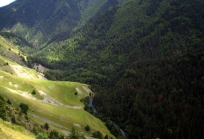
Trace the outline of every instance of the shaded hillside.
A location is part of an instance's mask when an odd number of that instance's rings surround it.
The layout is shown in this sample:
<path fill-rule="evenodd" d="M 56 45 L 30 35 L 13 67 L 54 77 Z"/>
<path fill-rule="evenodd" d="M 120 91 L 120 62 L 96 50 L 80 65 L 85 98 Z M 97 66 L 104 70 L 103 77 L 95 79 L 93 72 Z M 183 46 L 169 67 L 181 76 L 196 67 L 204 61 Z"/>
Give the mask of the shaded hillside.
<path fill-rule="evenodd" d="M 188 0 L 172 1 L 163 0 L 157 1 L 145 0 L 141 1 L 130 1 L 119 7 L 111 9 L 104 14 L 94 19 L 69 39 L 56 43 L 55 41 L 45 49 L 37 53 L 31 59 L 47 66 L 53 70 L 45 73 L 46 77 L 55 80 L 75 80 L 91 84 L 97 93 L 95 97 L 95 104 L 100 114 L 97 116 L 110 118 L 118 123 L 126 132 L 129 138 L 203 138 L 202 130 L 203 126 L 202 114 L 203 98 L 203 61 L 204 29 L 202 25 L 204 24 L 204 4 L 202 0 L 192 1 Z"/>
<path fill-rule="evenodd" d="M 106 117 L 118 123 L 125 131 L 130 138 L 176 138 L 180 139 L 185 138 L 195 138 L 199 139 L 204 137 L 203 130 L 204 103 L 203 98 L 204 100 L 204 50 L 202 49 L 179 57 L 162 60 L 142 60 L 131 65 L 130 67 L 119 73 L 109 83 L 106 89 L 101 90 L 101 89 L 94 91 L 98 92 L 94 100 L 96 108 L 100 112 Z"/>
<path fill-rule="evenodd" d="M 11 32 L 26 39 L 31 43 L 36 46 L 45 46 L 49 42 L 58 38 L 68 38 L 75 28 L 79 28 L 82 26 L 91 18 L 103 7 L 103 12 L 111 6 L 106 4 L 106 0 L 94 0 L 96 1 L 90 0 L 63 0 L 59 1 L 51 0 L 43 0 L 45 1 L 38 0 L 32 1 L 34 0 L 18 0 L 8 6 L 0 8 L 0 14 L 1 12 L 0 19 L 1 21 L 0 26 L 0 30 Z M 102 5 L 106 5 L 105 7 Z"/>
<path fill-rule="evenodd" d="M 84 10 L 93 1 L 85 1 L 81 5 L 85 15 L 90 12 L 96 16 L 87 22 L 89 18 L 80 19 L 81 23 L 75 26 L 78 30 L 72 34 L 65 35 L 67 31 L 54 37 L 45 48 L 42 47 L 41 51 L 37 51 L 28 58 L 34 63 L 39 63 L 51 69 L 44 74 L 48 79 L 55 80 L 67 80 L 83 82 L 90 84 L 96 93 L 94 101 L 94 104 L 98 110 L 98 117 L 110 119 L 114 121 L 122 127 L 130 138 L 179 138 L 204 138 L 203 130 L 203 83 L 204 67 L 203 63 L 204 29 L 204 2 L 201 0 L 130 0 L 120 6 L 112 7 L 118 1 L 108 1 L 104 3 L 100 0 L 100 6 L 89 11 Z M 106 11 L 105 13 L 98 14 L 97 11 Z M 105 10 L 107 5 L 111 7 Z M 80 29 L 80 25 L 85 25 Z M 118 3 L 125 2 L 121 0 Z M 73 21 L 79 21 L 78 19 Z"/>
<path fill-rule="evenodd" d="M 6 39 L 0 36 L 0 47 L 3 53 L 6 53 L 0 55 L 0 118 L 10 121 L 14 123 L 25 127 L 32 132 L 37 135 L 41 132 L 46 132 L 50 139 L 55 137 L 49 137 L 52 136 L 58 136 L 54 138 L 62 138 L 58 134 L 62 134 L 65 136 L 69 136 L 73 126 L 77 133 L 78 131 L 77 135 L 83 135 L 88 137 L 93 136 L 95 132 L 100 133 L 101 136 L 109 136 L 114 138 L 106 127 L 104 123 L 89 113 L 83 110 L 84 104 L 80 100 L 88 96 L 91 91 L 86 84 L 79 83 L 75 82 L 50 81 L 45 79 L 42 73 L 36 71 L 20 65 L 5 55 L 10 52 L 14 55 L 18 51 L 18 47 L 13 44 Z M 49 124 L 50 128 L 45 131 L 44 127 L 45 122 Z M 84 128 L 88 125 L 89 129 L 87 132 Z M 9 39 L 13 40 L 17 37 L 14 37 Z M 11 108 L 9 104 L 13 104 Z M 21 103 L 23 104 L 21 107 Z M 8 103 L 7 105 L 6 100 Z"/>
<path fill-rule="evenodd" d="M 104 14 L 96 17 L 69 39 L 58 42 L 53 42 L 41 51 L 34 54 L 32 60 L 42 64 L 54 70 L 49 71 L 48 76 L 53 77 L 52 79 L 74 80 L 94 84 L 98 84 L 102 85 L 106 84 L 108 80 L 114 76 L 114 73 L 119 71 L 125 67 L 124 63 L 128 64 L 146 58 L 160 59 L 178 55 L 188 52 L 194 49 L 201 48 L 204 42 L 203 26 L 204 20 L 203 16 L 204 14 L 203 8 L 204 6 L 203 2 L 199 0 L 195 2 L 188 0 L 184 3 L 182 0 L 177 2 L 164 0 L 162 1 L 139 0 L 137 1 L 130 1 L 119 7 L 112 8 Z M 190 10 L 192 12 L 186 12 Z"/>

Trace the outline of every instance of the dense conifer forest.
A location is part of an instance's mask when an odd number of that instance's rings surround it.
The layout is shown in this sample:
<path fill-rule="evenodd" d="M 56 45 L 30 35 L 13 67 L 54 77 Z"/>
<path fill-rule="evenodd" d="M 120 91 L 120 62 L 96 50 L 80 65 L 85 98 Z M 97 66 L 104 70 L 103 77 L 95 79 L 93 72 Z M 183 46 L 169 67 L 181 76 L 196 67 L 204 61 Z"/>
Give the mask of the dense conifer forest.
<path fill-rule="evenodd" d="M 82 25 L 77 23 L 82 21 L 79 13 L 87 8 L 81 7 L 78 12 L 69 9 L 73 19 L 68 28 L 65 32 L 55 32 L 53 36 L 48 38 L 44 45 L 35 48 L 32 39 L 29 44 L 22 38 L 15 42 L 29 46 L 22 49 L 29 55 L 27 64 L 31 67 L 35 63 L 41 64 L 51 70 L 44 72 L 46 78 L 53 80 L 64 80 L 82 82 L 90 85 L 94 93 L 94 105 L 98 112 L 93 114 L 108 123 L 109 119 L 115 122 L 126 132 L 128 138 L 149 139 L 163 138 L 170 139 L 197 139 L 204 138 L 204 70 L 204 1 L 200 0 L 143 0 L 115 1 L 108 0 L 100 6 L 93 16 L 86 19 L 87 22 Z M 114 129 L 115 136 L 119 138 L 122 136 Z M 55 14 L 58 18 L 64 15 Z M 9 38 L 7 34 L 3 33 L 5 37 Z M 76 2 L 72 1 L 75 6 Z M 90 112 L 89 108 L 85 107 Z"/>

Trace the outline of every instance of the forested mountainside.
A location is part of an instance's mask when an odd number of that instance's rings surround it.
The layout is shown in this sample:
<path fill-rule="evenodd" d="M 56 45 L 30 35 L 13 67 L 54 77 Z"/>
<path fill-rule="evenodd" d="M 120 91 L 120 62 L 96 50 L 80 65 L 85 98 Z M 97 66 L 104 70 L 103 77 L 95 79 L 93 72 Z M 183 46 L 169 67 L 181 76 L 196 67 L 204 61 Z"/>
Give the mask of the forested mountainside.
<path fill-rule="evenodd" d="M 30 48 L 25 50 L 29 54 L 28 59 L 34 63 L 39 63 L 51 70 L 44 73 L 48 79 L 55 80 L 65 80 L 83 82 L 91 85 L 95 93 L 94 104 L 98 111 L 95 115 L 103 119 L 109 119 L 118 123 L 127 134 L 128 138 L 140 138 L 144 139 L 159 138 L 204 138 L 203 129 L 204 122 L 202 118 L 204 113 L 203 109 L 204 75 L 204 51 L 203 47 L 204 43 L 204 0 L 154 0 L 117 0 L 101 2 L 99 7 L 93 4 L 91 0 L 87 0 L 80 3 L 82 9 L 78 10 L 81 16 L 75 20 L 79 24 L 75 24 L 69 29 L 59 33 L 53 28 L 47 32 L 48 36 L 47 43 L 39 48 Z M 92 9 L 86 7 L 86 2 L 93 6 Z M 57 21 L 53 15 L 53 20 L 50 19 L 45 21 Z M 46 37 L 38 37 L 41 39 L 46 39 Z M 34 36 L 29 42 L 33 42 Z M 29 40 L 25 34 L 24 37 L 28 40 Z M 48 24 L 45 28 L 50 27 Z M 98 7 L 94 10 L 94 6 Z"/>
<path fill-rule="evenodd" d="M 46 77 L 55 80 L 74 80 L 91 84 L 96 93 L 94 101 L 99 113 L 104 113 L 97 116 L 110 118 L 118 123 L 125 131 L 130 138 L 203 138 L 202 130 L 203 98 L 203 56 L 204 30 L 203 26 L 204 20 L 204 3 L 200 0 L 194 1 L 186 0 L 172 1 L 163 0 L 153 1 L 149 0 L 137 1 L 130 1 L 119 7 L 112 8 L 104 14 L 91 21 L 69 39 L 59 42 L 53 42 L 45 49 L 37 53 L 31 59 L 53 69 L 45 73 Z M 198 51 L 191 53 L 194 49 Z M 188 53 L 188 55 L 180 55 Z"/>
<path fill-rule="evenodd" d="M 102 86 L 106 84 L 109 79 L 114 77 L 116 72 L 118 72 L 128 65 L 141 59 L 149 58 L 154 59 L 161 59 L 179 55 L 190 51 L 194 49 L 203 47 L 204 29 L 203 25 L 204 21 L 203 16 L 204 16 L 203 3 L 201 0 L 195 1 L 186 0 L 174 1 L 162 0 L 164 1 L 158 1 L 142 0 L 144 1 L 134 0 L 135 1 L 130 1 L 119 7 L 112 8 L 104 14 L 92 20 L 74 35 L 66 40 L 58 42 L 58 41 L 53 42 L 45 48 L 32 55 L 32 60 L 42 64 L 52 69 L 54 69 L 46 73 L 46 76 L 55 80 L 74 80 Z M 149 11 L 151 11 L 152 15 L 149 15 Z"/>
<path fill-rule="evenodd" d="M 153 139 L 151 138 L 180 139 L 194 138 L 196 139 L 203 138 L 204 120 L 203 121 L 204 111 L 204 49 L 189 53 L 182 56 L 174 58 L 159 60 L 142 60 L 135 63 L 123 71 L 119 73 L 110 81 L 108 86 L 104 90 L 99 89 L 94 91 L 98 92 L 94 100 L 96 109 L 104 115 L 97 115 L 117 122 L 130 138 Z"/>
<path fill-rule="evenodd" d="M 8 6 L 0 8 L 0 12 L 1 14 L 0 19 L 1 21 L 0 26 L 0 30 L 14 33 L 19 36 L 23 37 L 35 46 L 44 46 L 51 41 L 57 37 L 64 38 L 68 38 L 71 33 L 76 29 L 81 27 L 84 24 L 91 18 L 95 16 L 98 12 L 102 13 L 107 9 L 120 3 L 116 0 L 113 2 L 109 0 L 62 0 L 58 1 L 54 0 L 18 0 Z"/>

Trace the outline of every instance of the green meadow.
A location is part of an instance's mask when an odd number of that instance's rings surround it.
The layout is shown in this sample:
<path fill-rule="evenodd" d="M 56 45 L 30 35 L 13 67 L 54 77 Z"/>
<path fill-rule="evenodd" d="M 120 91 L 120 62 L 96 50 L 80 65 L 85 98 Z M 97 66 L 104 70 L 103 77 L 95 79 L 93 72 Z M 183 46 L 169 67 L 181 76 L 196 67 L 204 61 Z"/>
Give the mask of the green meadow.
<path fill-rule="evenodd" d="M 0 95 L 4 97 L 6 100 L 9 99 L 14 107 L 18 108 L 20 103 L 24 103 L 29 106 L 28 117 L 32 119 L 37 123 L 41 125 L 48 123 L 50 127 L 54 129 L 63 134 L 68 135 L 73 127 L 79 131 L 79 133 L 89 137 L 93 135 L 91 134 L 96 131 L 100 131 L 104 136 L 107 135 L 115 138 L 109 131 L 103 122 L 84 110 L 84 104 L 79 100 L 89 95 L 90 91 L 87 84 L 80 83 L 76 82 L 54 81 L 50 81 L 45 79 L 42 73 L 40 73 L 34 70 L 20 65 L 14 61 L 8 58 L 1 52 L 0 59 Z M 13 53 L 17 52 L 17 49 L 4 39 L 5 38 L 0 37 L 0 47 L 2 51 L 5 50 L 11 51 Z M 84 129 L 88 124 L 91 130 L 88 132 Z M 8 50 L 10 48 L 13 50 Z"/>
<path fill-rule="evenodd" d="M 35 139 L 35 136 L 26 130 L 22 127 L 15 125 L 12 124 L 8 122 L 4 121 L 1 118 L 0 120 L 0 138 L 3 139 Z"/>
<path fill-rule="evenodd" d="M 25 78 L 19 77 L 3 71 L 0 71 L 0 95 L 10 100 L 12 104 L 18 107 L 19 104 L 22 103 L 28 104 L 29 107 L 28 116 L 33 119 L 37 122 L 43 125 L 47 122 L 49 124 L 55 128 L 60 132 L 65 131 L 69 132 L 72 127 L 76 128 L 79 132 L 88 136 L 91 136 L 91 133 L 95 131 L 99 131 L 106 135 L 112 136 L 106 127 L 104 123 L 83 109 L 84 105 L 80 100 L 82 98 L 89 95 L 84 88 L 88 88 L 88 85 L 75 82 L 69 82 L 53 81 L 34 79 Z M 84 127 L 88 125 L 92 128 L 91 132 L 85 132 Z M 33 90 L 35 90 L 36 94 L 32 94 Z"/>

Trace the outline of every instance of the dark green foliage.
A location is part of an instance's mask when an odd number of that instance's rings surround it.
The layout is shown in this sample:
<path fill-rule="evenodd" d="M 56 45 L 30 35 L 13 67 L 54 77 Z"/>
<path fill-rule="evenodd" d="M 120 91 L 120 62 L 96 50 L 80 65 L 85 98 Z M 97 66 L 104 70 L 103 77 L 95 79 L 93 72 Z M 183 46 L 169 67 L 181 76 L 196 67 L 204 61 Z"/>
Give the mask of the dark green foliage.
<path fill-rule="evenodd" d="M 52 130 L 49 134 L 49 139 L 64 139 L 64 136 L 59 134 L 56 130 Z"/>
<path fill-rule="evenodd" d="M 0 100 L 4 102 L 5 100 L 0 94 Z"/>
<path fill-rule="evenodd" d="M 49 138 L 52 139 L 58 139 L 59 138 L 59 134 L 56 130 L 52 130 L 49 134 Z"/>
<path fill-rule="evenodd" d="M 150 4 L 148 8 L 147 6 L 146 14 L 149 16 L 154 15 L 157 10 L 157 7 L 158 9 L 160 2 L 163 0 L 150 0 Z M 140 3 L 138 4 L 141 4 L 141 0 Z"/>
<path fill-rule="evenodd" d="M 0 8 L 0 14 L 1 12 L 0 20 L 2 21 L 0 24 L 0 31 L 4 28 L 11 28 L 18 23 L 24 27 L 20 27 L 15 30 L 16 31 L 10 30 L 14 33 L 19 36 L 24 37 L 35 46 L 43 45 L 50 42 L 63 40 L 69 37 L 72 32 L 74 32 L 75 27 L 79 25 L 82 20 L 86 21 L 97 13 L 100 5 L 95 5 L 95 7 L 92 7 L 94 2 L 81 1 L 69 0 L 70 1 L 64 0 L 59 1 L 51 0 L 42 1 L 40 0 L 33 1 L 27 1 L 15 2 L 10 5 L 11 6 Z M 109 1 L 111 5 L 105 8 L 105 9 L 110 7 L 113 2 Z M 82 16 L 84 12 L 88 12 L 83 17 Z M 39 46 L 42 48 L 45 46 Z M 106 2 L 105 0 L 102 4 Z"/>
<path fill-rule="evenodd" d="M 126 68 L 126 64 L 135 62 L 136 61 L 147 58 L 158 59 L 179 55 L 190 51 L 194 49 L 201 48 L 204 44 L 202 40 L 204 39 L 204 29 L 202 25 L 204 22 L 203 16 L 204 12 L 203 3 L 201 0 L 195 2 L 188 0 L 184 2 L 178 2 L 163 0 L 143 0 L 139 6 L 138 1 L 129 2 L 121 7 L 113 8 L 105 13 L 90 20 L 89 24 L 85 25 L 82 29 L 80 29 L 68 39 L 57 47 L 56 44 L 51 44 L 41 51 L 31 57 L 32 63 L 41 63 L 42 65 L 51 69 L 50 71 L 45 72 L 45 77 L 52 80 L 67 80 L 83 82 L 93 85 L 104 87 L 111 78 L 114 78 L 115 74 Z M 52 50 L 56 55 L 62 59 L 59 61 L 45 59 L 49 55 L 49 50 Z M 156 7 L 153 15 L 149 16 L 146 15 L 146 11 L 150 5 Z M 73 41 L 74 43 L 74 48 L 69 44 Z M 193 12 L 185 12 L 191 9 Z"/>
<path fill-rule="evenodd" d="M 34 89 L 31 94 L 34 95 L 36 94 L 36 90 Z"/>
<path fill-rule="evenodd" d="M 93 133 L 93 137 L 99 139 L 103 139 L 103 136 L 101 132 L 99 131 L 97 131 Z"/>
<path fill-rule="evenodd" d="M 16 119 L 14 115 L 11 117 L 11 123 L 17 124 L 16 123 Z"/>
<path fill-rule="evenodd" d="M 36 139 L 47 139 L 47 135 L 42 133 L 38 133 L 38 136 L 37 134 Z"/>
<path fill-rule="evenodd" d="M 7 102 L 10 106 L 11 104 L 11 103 L 9 99 L 8 98 Z"/>
<path fill-rule="evenodd" d="M 27 104 L 23 103 L 19 103 L 21 104 L 19 105 L 21 109 L 21 112 L 27 115 L 27 112 L 29 108 Z"/>
<path fill-rule="evenodd" d="M 117 137 L 118 136 L 120 135 L 120 131 L 112 124 L 114 123 L 111 123 L 108 119 L 105 123 L 105 124 L 112 134 Z"/>
<path fill-rule="evenodd" d="M 82 135 L 80 135 L 76 129 L 72 127 L 71 131 L 68 137 L 68 139 L 84 139 L 86 138 Z"/>
<path fill-rule="evenodd" d="M 49 127 L 48 123 L 46 123 L 45 122 L 44 127 L 47 131 L 49 128 Z"/>
<path fill-rule="evenodd" d="M 108 135 L 107 135 L 103 138 L 105 139 L 109 139 Z"/>
<path fill-rule="evenodd" d="M 7 62 L 3 64 L 5 65 L 3 66 L 8 66 L 10 64 Z"/>
<path fill-rule="evenodd" d="M 14 37 L 15 39 L 16 40 L 11 42 L 14 43 L 15 45 L 22 46 L 19 48 L 26 47 L 33 47 L 33 45 L 29 43 L 23 38 L 16 35 L 10 32 L 0 32 L 0 35 L 10 40 L 12 40 Z"/>
<path fill-rule="evenodd" d="M 200 0 L 193 1 L 191 0 L 154 0 L 140 0 L 136 1 L 130 1 L 120 7 L 113 8 L 100 16 L 97 16 L 81 29 L 76 32 L 71 38 L 64 42 L 58 47 L 52 43 L 43 50 L 30 59 L 52 69 L 45 73 L 46 77 L 53 80 L 69 80 L 87 83 L 92 85 L 92 90 L 99 93 L 96 96 L 96 107 L 99 111 L 98 118 L 104 118 L 109 117 L 118 123 L 121 128 L 125 130 L 130 138 L 176 138 L 178 132 L 180 138 L 187 138 L 187 134 L 184 135 L 185 131 L 189 133 L 189 137 L 194 135 L 203 138 L 201 131 L 194 125 L 198 124 L 201 129 L 202 125 L 198 123 L 198 120 L 192 120 L 189 124 L 189 120 L 184 121 L 183 119 L 200 119 L 197 112 L 193 112 L 195 107 L 202 108 L 201 101 L 202 97 L 203 84 L 200 79 L 203 78 L 202 67 L 203 56 L 194 57 L 190 55 L 193 50 L 201 50 L 204 45 L 204 7 L 204 2 Z M 56 55 L 61 57 L 61 61 L 47 60 L 45 55 L 49 55 L 48 50 L 50 49 L 57 52 Z M 91 112 L 87 102 L 84 109 Z M 73 45 L 69 45 L 70 41 L 74 41 L 74 48 L 69 48 Z M 179 58 L 186 53 L 190 54 Z M 113 133 L 118 131 L 112 128 Z M 180 109 L 180 105 L 183 111 L 179 113 Z M 195 54 L 202 55 L 199 53 L 195 52 Z M 196 62 L 198 66 L 194 66 Z"/>
<path fill-rule="evenodd" d="M 97 93 L 94 100 L 98 111 L 103 113 L 106 117 L 110 117 L 120 125 L 123 128 L 130 138 L 146 138 L 147 135 L 151 138 L 195 138 L 203 138 L 202 129 L 204 128 L 203 124 L 204 109 L 203 100 L 204 84 L 203 80 L 204 70 L 204 61 L 201 60 L 204 54 L 204 50 L 198 50 L 182 56 L 174 58 L 162 60 L 143 60 L 133 64 L 128 68 L 117 75 L 116 78 L 110 81 L 110 86 L 114 86 L 106 90 L 101 90 L 102 92 Z M 109 127 L 108 123 L 105 124 Z"/>
<path fill-rule="evenodd" d="M 88 133 L 90 130 L 90 126 L 88 124 L 85 128 L 85 129 Z"/>
<path fill-rule="evenodd" d="M 84 109 L 85 110 L 90 113 L 93 114 L 94 113 L 92 108 L 89 104 L 90 99 L 87 95 L 87 97 L 81 99 L 80 101 L 83 103 L 84 103 L 85 106 Z"/>
<path fill-rule="evenodd" d="M 76 92 L 73 94 L 78 95 L 78 93 Z"/>
<path fill-rule="evenodd" d="M 97 15 L 95 17 L 99 16 L 99 14 L 103 14 L 112 8 L 113 8 L 119 4 L 118 1 L 119 0 L 107 0 L 106 3 L 103 4 L 100 8 Z"/>
<path fill-rule="evenodd" d="M 82 28 L 72 34 L 62 32 L 50 35 L 55 37 L 50 39 L 49 45 L 41 46 L 41 50 L 33 54 L 36 49 L 31 50 L 32 57 L 29 57 L 31 67 L 32 63 L 40 63 L 51 70 L 45 73 L 46 78 L 53 80 L 68 80 L 82 82 L 91 84 L 94 92 L 97 92 L 94 99 L 98 111 L 97 116 L 102 119 L 113 119 L 127 134 L 131 138 L 139 138 L 143 139 L 150 138 L 204 138 L 202 129 L 204 124 L 203 117 L 204 117 L 203 106 L 204 78 L 203 67 L 204 57 L 203 53 L 204 39 L 204 0 L 136 0 L 129 1 L 120 7 L 113 8 L 104 13 L 105 9 L 117 4 L 117 1 L 112 1 L 108 0 L 101 8 L 103 14 L 99 14 L 93 18 Z M 55 21 L 49 18 L 52 5 L 47 4 L 48 14 L 41 14 L 48 21 Z M 61 18 L 67 9 L 62 8 L 58 13 L 57 19 Z M 119 132 L 107 124 L 111 131 L 120 138 Z M 85 110 L 91 111 L 86 97 L 85 104 Z M 46 58 L 53 55 L 52 60 Z M 76 26 L 75 22 L 69 28 Z M 67 37 L 70 37 L 65 41 L 61 41 Z M 46 26 L 45 31 L 51 27 Z M 94 136 L 99 136 L 96 131 Z M 77 19 L 80 14 L 77 13 Z M 55 60 L 56 57 L 61 60 Z M 34 18 L 32 18 L 31 26 Z M 54 32 L 51 28 L 50 32 Z"/>
<path fill-rule="evenodd" d="M 8 119 L 6 118 L 6 114 L 7 116 L 5 106 L 6 104 L 4 99 L 1 95 L 0 97 L 0 118 L 4 120 Z"/>

